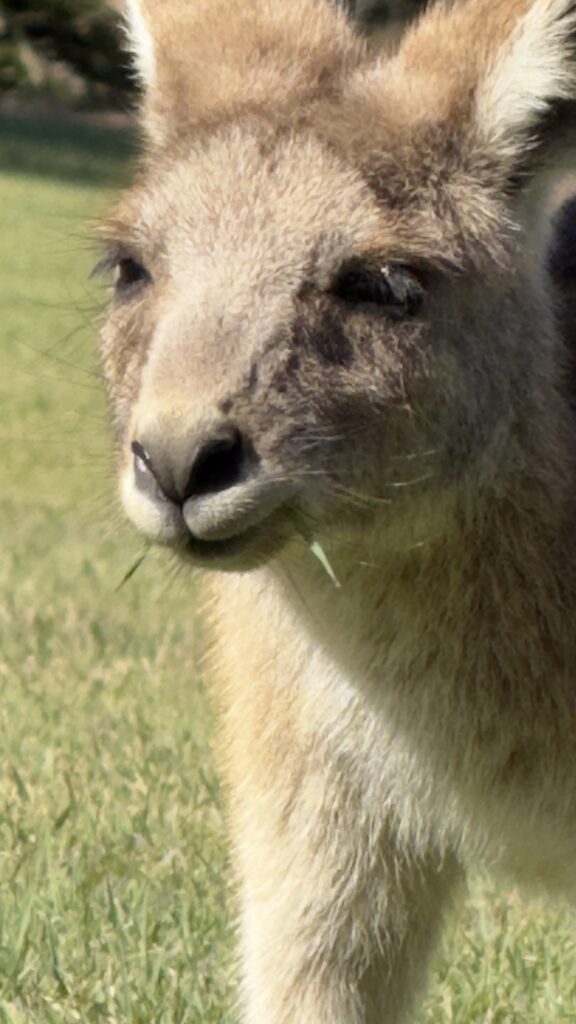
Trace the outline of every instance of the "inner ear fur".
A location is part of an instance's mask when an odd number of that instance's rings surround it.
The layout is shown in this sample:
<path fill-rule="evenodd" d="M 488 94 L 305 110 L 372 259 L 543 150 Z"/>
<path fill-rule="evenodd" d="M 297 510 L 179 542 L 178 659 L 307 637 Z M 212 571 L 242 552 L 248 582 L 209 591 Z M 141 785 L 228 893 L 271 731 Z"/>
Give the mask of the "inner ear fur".
<path fill-rule="evenodd" d="M 129 44 L 143 92 L 141 115 L 150 144 L 162 147 L 186 131 L 238 115 L 244 110 L 263 110 L 272 116 L 298 108 L 314 96 L 331 95 L 347 75 L 365 58 L 365 44 L 353 30 L 341 8 L 322 0 L 193 0 L 126 0 L 125 13 Z"/>

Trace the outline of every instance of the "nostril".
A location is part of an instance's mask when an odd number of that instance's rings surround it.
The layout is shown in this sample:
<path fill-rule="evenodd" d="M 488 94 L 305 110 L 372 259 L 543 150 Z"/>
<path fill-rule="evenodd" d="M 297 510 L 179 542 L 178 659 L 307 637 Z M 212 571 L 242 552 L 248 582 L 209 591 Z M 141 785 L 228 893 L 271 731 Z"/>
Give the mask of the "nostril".
<path fill-rule="evenodd" d="M 140 441 L 134 440 L 131 444 L 134 480 L 139 492 L 156 499 L 160 497 L 179 506 L 191 498 L 218 493 L 233 486 L 247 475 L 247 467 L 255 459 L 251 447 L 237 428 L 216 428 L 213 433 L 194 446 L 195 452 L 191 457 L 189 440 L 144 438 Z"/>
<path fill-rule="evenodd" d="M 218 492 L 234 486 L 242 478 L 245 460 L 245 448 L 242 436 L 236 429 L 229 437 L 213 438 L 205 442 L 197 452 L 183 496 L 184 501 L 192 497 Z"/>
<path fill-rule="evenodd" d="M 152 472 L 151 459 L 144 447 L 137 441 L 133 441 L 131 445 L 131 450 L 135 458 L 134 460 L 137 471 L 141 473 Z"/>
<path fill-rule="evenodd" d="M 155 494 L 167 500 L 175 500 L 166 482 L 161 479 L 158 469 L 154 464 L 149 453 L 139 441 L 132 441 L 131 448 L 134 458 L 134 470 L 135 482 L 140 490 L 151 494 Z"/>

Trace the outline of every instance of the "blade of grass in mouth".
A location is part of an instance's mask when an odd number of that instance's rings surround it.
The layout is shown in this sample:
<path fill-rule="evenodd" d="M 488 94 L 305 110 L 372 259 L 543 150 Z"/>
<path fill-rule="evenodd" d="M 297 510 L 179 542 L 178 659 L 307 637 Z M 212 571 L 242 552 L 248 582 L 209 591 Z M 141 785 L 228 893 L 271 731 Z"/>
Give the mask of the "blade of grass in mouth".
<path fill-rule="evenodd" d="M 338 580 L 323 548 L 316 540 L 310 544 L 310 551 L 318 560 L 324 569 L 332 583 L 336 588 L 340 588 L 340 584 Z"/>
<path fill-rule="evenodd" d="M 149 549 L 148 545 L 143 552 L 134 562 L 127 571 L 115 589 L 115 593 L 122 589 L 127 582 L 131 579 L 140 567 L 147 556 Z"/>

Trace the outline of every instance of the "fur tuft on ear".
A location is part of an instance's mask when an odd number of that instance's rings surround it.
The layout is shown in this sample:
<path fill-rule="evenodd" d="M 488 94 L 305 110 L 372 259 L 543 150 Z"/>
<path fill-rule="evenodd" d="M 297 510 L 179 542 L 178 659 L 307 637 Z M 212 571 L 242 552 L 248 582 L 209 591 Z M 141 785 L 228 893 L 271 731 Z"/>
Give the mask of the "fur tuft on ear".
<path fill-rule="evenodd" d="M 525 146 L 526 142 L 551 104 L 574 95 L 576 83 L 573 37 L 576 29 L 576 6 L 573 0 L 536 0 L 515 23 L 508 38 L 501 44 L 480 80 L 475 103 L 477 124 L 482 136 L 491 143 L 500 146 L 513 157 L 517 148 Z"/>
<path fill-rule="evenodd" d="M 154 85 L 156 68 L 154 42 L 142 8 L 142 0 L 125 0 L 124 22 L 129 51 L 132 56 L 135 70 L 139 81 L 143 88 L 150 88 Z"/>
<path fill-rule="evenodd" d="M 300 107 L 316 95 L 330 95 L 342 80 L 365 57 L 365 45 L 353 31 L 341 8 L 325 0 L 162 0 L 124 0 L 127 32 L 138 76 L 144 88 L 143 121 L 151 144 L 163 147 L 184 133 L 245 111 L 263 110 L 277 114 Z"/>

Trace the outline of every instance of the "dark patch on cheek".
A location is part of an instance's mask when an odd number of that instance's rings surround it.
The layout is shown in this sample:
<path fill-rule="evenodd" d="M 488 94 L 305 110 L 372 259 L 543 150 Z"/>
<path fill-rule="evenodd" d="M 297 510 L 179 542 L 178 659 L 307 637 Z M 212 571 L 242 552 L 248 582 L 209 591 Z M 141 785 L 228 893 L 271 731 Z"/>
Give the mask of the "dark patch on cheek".
<path fill-rule="evenodd" d="M 220 402 L 218 407 L 220 412 L 221 412 L 225 415 L 229 414 L 233 410 L 234 403 L 232 399 L 227 399 Z"/>
<path fill-rule="evenodd" d="M 301 363 L 300 356 L 296 353 L 292 353 L 289 357 L 286 366 L 286 371 L 289 376 L 297 372 L 300 368 Z"/>
<path fill-rule="evenodd" d="M 272 379 L 271 384 L 275 391 L 280 394 L 285 394 L 288 390 L 299 370 L 301 365 L 301 359 L 299 353 L 291 352 L 285 363 L 274 375 Z"/>
<path fill-rule="evenodd" d="M 248 389 L 250 393 L 253 393 L 256 388 L 258 384 L 259 378 L 259 370 L 258 365 L 254 360 L 251 365 L 249 374 L 248 383 Z"/>
<path fill-rule="evenodd" d="M 340 320 L 332 314 L 326 313 L 311 323 L 301 318 L 297 319 L 294 325 L 294 338 L 296 343 L 309 350 L 311 354 L 315 354 L 325 365 L 349 368 L 354 360 L 354 348 L 345 331 L 344 326 Z"/>
<path fill-rule="evenodd" d="M 278 394 L 285 394 L 288 389 L 288 379 L 284 369 L 279 369 L 274 375 L 271 381 L 271 386 Z"/>

